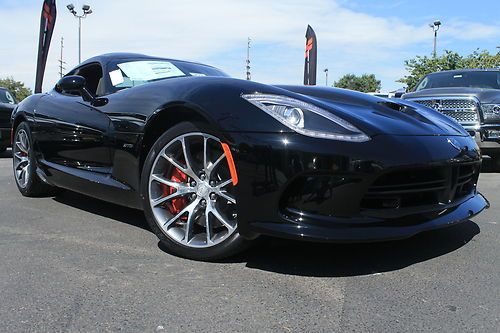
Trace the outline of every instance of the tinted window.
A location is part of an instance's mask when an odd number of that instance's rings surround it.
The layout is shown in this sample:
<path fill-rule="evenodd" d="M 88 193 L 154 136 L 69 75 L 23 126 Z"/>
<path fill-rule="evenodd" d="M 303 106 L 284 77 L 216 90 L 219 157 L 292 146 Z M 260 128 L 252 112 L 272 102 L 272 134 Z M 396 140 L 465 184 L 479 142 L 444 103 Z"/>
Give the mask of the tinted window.
<path fill-rule="evenodd" d="M 16 104 L 15 98 L 13 96 L 10 92 L 4 89 L 0 89 L 0 103 L 15 104 Z"/>
<path fill-rule="evenodd" d="M 416 89 L 416 91 L 433 88 L 456 87 L 485 88 L 483 89 L 500 89 L 500 71 L 465 71 L 463 72 L 444 72 L 431 74 L 425 77 L 419 84 Z"/>

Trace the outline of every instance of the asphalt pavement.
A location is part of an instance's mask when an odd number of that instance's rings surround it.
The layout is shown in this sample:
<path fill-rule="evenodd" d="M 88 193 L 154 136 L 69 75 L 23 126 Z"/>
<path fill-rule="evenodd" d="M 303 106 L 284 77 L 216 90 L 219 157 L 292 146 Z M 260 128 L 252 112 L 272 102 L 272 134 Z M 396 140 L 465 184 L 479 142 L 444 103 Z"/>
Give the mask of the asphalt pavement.
<path fill-rule="evenodd" d="M 471 221 L 449 228 L 422 234 L 404 241 L 370 244 L 344 245 L 318 244 L 263 238 L 252 249 L 223 263 L 202 263 L 174 257 L 165 252 L 147 226 L 141 212 L 110 204 L 70 192 L 63 192 L 59 197 L 34 199 L 22 197 L 17 190 L 11 174 L 11 158 L 8 152 L 0 155 L 0 332 L 97 332 L 110 331 L 133 332 L 334 332 L 361 331 L 379 332 L 430 331 L 465 332 L 500 332 L 500 173 L 485 173 L 480 176 L 479 189 L 491 202 L 492 207 Z"/>

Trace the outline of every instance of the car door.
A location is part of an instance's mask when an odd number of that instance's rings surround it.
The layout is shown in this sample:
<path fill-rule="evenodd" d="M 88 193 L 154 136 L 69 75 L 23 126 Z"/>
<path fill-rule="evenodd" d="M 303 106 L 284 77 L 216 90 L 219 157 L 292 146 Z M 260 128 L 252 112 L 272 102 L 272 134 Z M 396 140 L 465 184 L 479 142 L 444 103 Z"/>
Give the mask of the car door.
<path fill-rule="evenodd" d="M 89 102 L 84 101 L 77 91 L 59 91 L 55 89 L 42 98 L 35 112 L 35 124 L 34 128 L 36 143 L 41 156 L 40 161 L 57 168 L 57 165 L 103 173 L 109 173 L 111 169 L 110 142 L 109 132 L 110 128 L 110 120 L 108 116 L 97 108 L 92 106 Z M 68 74 L 79 75 L 86 78 L 88 90 L 95 95 L 103 72 L 100 64 L 92 63 L 79 68 Z"/>

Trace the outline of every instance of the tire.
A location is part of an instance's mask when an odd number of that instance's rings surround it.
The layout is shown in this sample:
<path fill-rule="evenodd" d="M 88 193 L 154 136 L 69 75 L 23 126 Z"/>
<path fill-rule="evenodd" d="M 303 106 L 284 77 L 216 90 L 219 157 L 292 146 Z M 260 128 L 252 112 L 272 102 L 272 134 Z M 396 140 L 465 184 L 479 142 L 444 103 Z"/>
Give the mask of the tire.
<path fill-rule="evenodd" d="M 233 195 L 234 185 L 228 183 L 231 178 L 228 165 L 218 135 L 211 129 L 203 124 L 180 123 L 167 131 L 158 139 L 149 152 L 142 171 L 141 187 L 144 211 L 148 223 L 166 250 L 172 254 L 186 258 L 204 261 L 220 260 L 231 256 L 245 249 L 251 243 L 238 233 L 236 215 L 236 199 Z M 173 197 L 160 204 L 158 202 L 167 197 Z M 184 157 L 188 155 L 188 164 Z"/>
<path fill-rule="evenodd" d="M 500 172 L 500 154 L 496 154 L 491 156 L 491 165 L 494 172 Z"/>
<path fill-rule="evenodd" d="M 17 187 L 23 196 L 30 197 L 51 196 L 56 193 L 56 188 L 42 181 L 36 173 L 36 166 L 37 164 L 33 147 L 33 142 L 30 129 L 26 122 L 22 122 L 16 129 L 14 136 L 14 141 L 12 150 L 13 164 L 13 171 Z"/>

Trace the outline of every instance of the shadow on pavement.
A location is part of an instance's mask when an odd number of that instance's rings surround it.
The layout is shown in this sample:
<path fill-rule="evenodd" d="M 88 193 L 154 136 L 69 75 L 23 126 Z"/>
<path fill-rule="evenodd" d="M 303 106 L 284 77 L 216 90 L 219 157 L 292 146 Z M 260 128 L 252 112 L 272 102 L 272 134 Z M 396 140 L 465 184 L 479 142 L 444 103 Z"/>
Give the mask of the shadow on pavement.
<path fill-rule="evenodd" d="M 335 277 L 364 275 L 397 270 L 453 252 L 466 244 L 476 235 L 480 232 L 479 226 L 471 221 L 451 227 L 423 233 L 409 239 L 389 242 L 357 244 L 324 244 L 300 242 L 277 239 L 264 239 L 255 247 L 235 260 L 247 263 L 247 267 L 272 272 L 292 275 L 322 277 Z"/>
<path fill-rule="evenodd" d="M 397 270 L 453 252 L 472 240 L 474 236 L 480 233 L 480 227 L 471 220 L 458 225 L 420 234 L 410 239 L 388 242 L 357 244 L 332 244 L 304 242 L 262 237 L 248 250 L 237 256 L 224 261 L 224 263 L 245 263 L 248 268 L 290 275 L 321 277 L 335 277 L 364 275 Z M 112 204 L 69 191 L 64 191 L 53 199 L 58 202 L 94 214 L 102 216 L 146 230 L 150 230 L 144 216 L 141 211 Z M 163 251 L 167 252 L 165 248 L 159 243 L 158 247 Z"/>
<path fill-rule="evenodd" d="M 89 197 L 84 195 L 69 191 L 64 191 L 52 199 L 58 202 L 87 212 L 108 218 L 146 230 L 150 230 L 149 226 L 148 226 L 142 211 L 113 204 Z"/>

